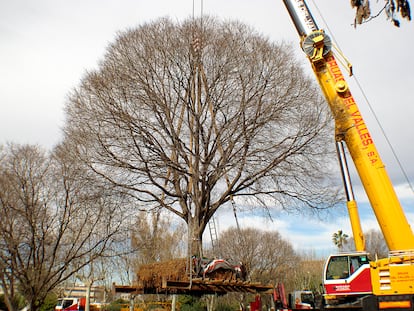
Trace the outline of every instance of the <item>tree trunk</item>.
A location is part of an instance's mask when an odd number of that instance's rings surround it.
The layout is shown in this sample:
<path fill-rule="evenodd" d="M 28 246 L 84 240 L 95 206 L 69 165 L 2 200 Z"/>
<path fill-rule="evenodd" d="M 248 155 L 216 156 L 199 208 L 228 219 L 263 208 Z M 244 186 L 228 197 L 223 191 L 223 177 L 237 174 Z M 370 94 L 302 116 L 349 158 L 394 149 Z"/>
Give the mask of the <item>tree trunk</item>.
<path fill-rule="evenodd" d="M 133 295 L 130 296 L 129 311 L 134 311 L 134 300 L 135 296 Z"/>
<path fill-rule="evenodd" d="M 175 293 L 172 297 L 171 310 L 172 311 L 176 311 L 176 308 L 177 296 Z"/>
<path fill-rule="evenodd" d="M 200 227 L 199 220 L 197 217 L 190 216 L 188 222 L 188 231 L 189 243 L 189 247 L 188 251 L 189 257 L 194 256 L 198 256 L 196 257 L 202 258 L 203 254 L 202 243 L 202 235 L 203 233 Z"/>
<path fill-rule="evenodd" d="M 213 311 L 214 309 L 215 299 L 215 295 L 207 295 L 207 311 Z"/>

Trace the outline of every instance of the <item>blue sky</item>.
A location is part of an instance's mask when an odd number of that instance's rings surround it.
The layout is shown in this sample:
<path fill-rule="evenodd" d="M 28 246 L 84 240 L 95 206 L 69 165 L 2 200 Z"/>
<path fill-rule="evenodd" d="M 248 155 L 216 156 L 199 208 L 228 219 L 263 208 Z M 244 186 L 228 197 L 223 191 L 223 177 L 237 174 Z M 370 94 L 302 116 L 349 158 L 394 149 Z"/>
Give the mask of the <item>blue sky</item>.
<path fill-rule="evenodd" d="M 20 0 L 16 1 L 0 0 L 0 86 L 0 144 L 7 142 L 38 144 L 49 149 L 61 139 L 60 129 L 64 121 L 63 107 L 67 95 L 79 82 L 85 71 L 95 68 L 104 55 L 106 46 L 115 39 L 116 33 L 154 19 L 166 16 L 178 21 L 202 13 L 228 19 L 237 19 L 250 25 L 273 41 L 291 42 L 298 49 L 294 54 L 312 76 L 311 68 L 299 47 L 299 39 L 281 0 L 175 0 L 115 0 Z M 364 25 L 353 28 L 354 13 L 347 0 L 311 0 L 307 1 L 320 28 L 325 28 L 354 66 L 354 72 L 363 88 L 363 93 L 353 79 L 349 80 L 350 87 L 369 128 L 403 203 L 410 223 L 414 223 L 413 192 L 407 188 L 402 174 L 364 98 L 367 97 L 410 179 L 414 183 L 414 167 L 412 163 L 414 148 L 412 141 L 414 110 L 414 97 L 411 92 L 414 85 L 414 60 L 412 56 L 414 49 L 414 23 L 402 21 L 401 28 L 396 28 L 382 16 Z M 261 227 L 275 228 L 298 248 L 320 249 L 322 253 L 334 250 L 331 240 L 331 234 L 339 229 L 350 232 L 344 204 L 343 211 L 336 211 L 327 220 L 298 215 L 276 214 L 273 223 L 261 217 L 240 213 L 239 220 L 242 226 L 255 225 Z M 375 221 L 359 184 L 355 181 L 355 189 L 361 212 L 363 229 L 375 228 Z M 219 228 L 223 230 L 236 222 L 231 212 L 224 211 L 218 214 Z M 372 0 L 372 12 L 377 12 L 382 4 Z"/>

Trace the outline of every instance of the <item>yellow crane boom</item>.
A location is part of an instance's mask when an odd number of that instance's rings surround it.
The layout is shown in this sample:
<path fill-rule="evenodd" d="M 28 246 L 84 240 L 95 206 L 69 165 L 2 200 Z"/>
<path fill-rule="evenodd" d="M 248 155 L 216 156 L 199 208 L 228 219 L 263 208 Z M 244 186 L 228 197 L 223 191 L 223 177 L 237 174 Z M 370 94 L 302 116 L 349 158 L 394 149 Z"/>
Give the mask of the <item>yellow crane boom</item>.
<path fill-rule="evenodd" d="M 285 5 L 301 39 L 301 46 L 310 61 L 313 71 L 330 108 L 335 121 L 335 135 L 348 199 L 347 203 L 357 251 L 364 250 L 364 241 L 356 204 L 351 189 L 346 185 L 350 182 L 345 167 L 345 154 L 342 150 L 345 143 L 350 154 L 386 242 L 390 251 L 389 257 L 369 262 L 368 253 L 362 252 L 330 255 L 324 269 L 324 309 L 376 311 L 380 310 L 407 311 L 414 311 L 414 236 L 371 135 L 331 49 L 331 41 L 324 31 L 318 28 L 304 0 L 283 0 Z"/>
<path fill-rule="evenodd" d="M 414 249 L 414 236 L 392 184 L 369 131 L 358 107 L 350 91 L 347 83 L 340 69 L 331 49 L 331 41 L 323 30 L 319 30 L 304 0 L 283 0 L 301 38 L 302 48 L 308 57 L 315 75 L 329 105 L 335 120 L 335 136 L 337 141 L 344 141 L 349 151 L 385 239 L 390 250 L 401 250 Z"/>

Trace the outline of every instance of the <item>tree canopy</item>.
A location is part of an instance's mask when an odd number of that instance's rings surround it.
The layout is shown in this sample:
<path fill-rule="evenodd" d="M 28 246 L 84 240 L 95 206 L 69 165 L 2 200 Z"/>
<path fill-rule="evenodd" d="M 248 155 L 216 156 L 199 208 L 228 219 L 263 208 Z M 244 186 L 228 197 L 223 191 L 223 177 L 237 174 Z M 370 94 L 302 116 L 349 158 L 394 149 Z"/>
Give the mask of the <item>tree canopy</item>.
<path fill-rule="evenodd" d="M 9 145 L 0 151 L 0 285 L 3 291 L 8 309 L 12 311 L 18 307 L 13 305 L 18 288 L 32 311 L 38 310 L 49 292 L 57 286 L 83 269 L 88 269 L 91 262 L 104 255 L 114 254 L 112 246 L 117 243 L 118 237 L 124 239 L 122 223 L 125 215 L 123 200 L 117 193 L 113 196 L 108 186 L 103 193 L 98 181 L 94 183 L 86 177 L 89 175 L 73 162 L 66 162 L 63 154 L 59 152 L 49 155 L 37 146 L 19 145 Z"/>
<path fill-rule="evenodd" d="M 290 242 L 283 238 L 276 230 L 270 231 L 265 231 L 254 228 L 246 228 L 239 230 L 235 228 L 231 228 L 222 232 L 219 239 L 219 253 L 223 258 L 227 258 L 236 261 L 240 261 L 246 266 L 249 277 L 253 280 L 262 282 L 264 284 L 277 281 L 281 281 L 286 282 L 285 276 L 297 268 L 300 261 L 300 256 L 294 250 Z"/>
<path fill-rule="evenodd" d="M 88 72 L 79 85 L 72 93 L 66 106 L 65 143 L 72 154 L 88 166 L 90 170 L 135 198 L 138 210 L 166 209 L 183 219 L 188 224 L 190 235 L 201 243 L 201 236 L 209 220 L 218 209 L 235 196 L 250 198 L 250 205 L 284 208 L 327 208 L 336 202 L 337 194 L 330 175 L 332 155 L 331 118 L 326 105 L 314 80 L 306 77 L 287 44 L 276 44 L 239 22 L 223 22 L 211 17 L 175 23 L 166 18 L 147 23 L 119 34 L 114 43 L 109 46 L 105 57 L 96 71 Z"/>
<path fill-rule="evenodd" d="M 340 251 L 342 251 L 344 247 L 348 242 L 348 240 L 349 236 L 341 230 L 338 230 L 338 232 L 333 233 L 332 238 L 332 242 L 337 246 Z"/>

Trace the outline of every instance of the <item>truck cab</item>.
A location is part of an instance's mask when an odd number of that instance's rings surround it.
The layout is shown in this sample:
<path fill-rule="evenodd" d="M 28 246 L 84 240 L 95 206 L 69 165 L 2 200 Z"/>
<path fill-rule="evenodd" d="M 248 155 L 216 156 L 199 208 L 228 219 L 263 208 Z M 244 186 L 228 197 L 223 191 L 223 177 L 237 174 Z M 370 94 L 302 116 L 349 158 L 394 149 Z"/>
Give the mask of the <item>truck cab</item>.
<path fill-rule="evenodd" d="M 368 253 L 364 252 L 356 252 L 352 253 L 342 253 L 329 256 L 324 268 L 324 278 L 325 300 L 328 305 L 349 304 L 353 304 L 362 295 L 367 295 L 372 294 L 372 289 L 370 263 Z"/>

